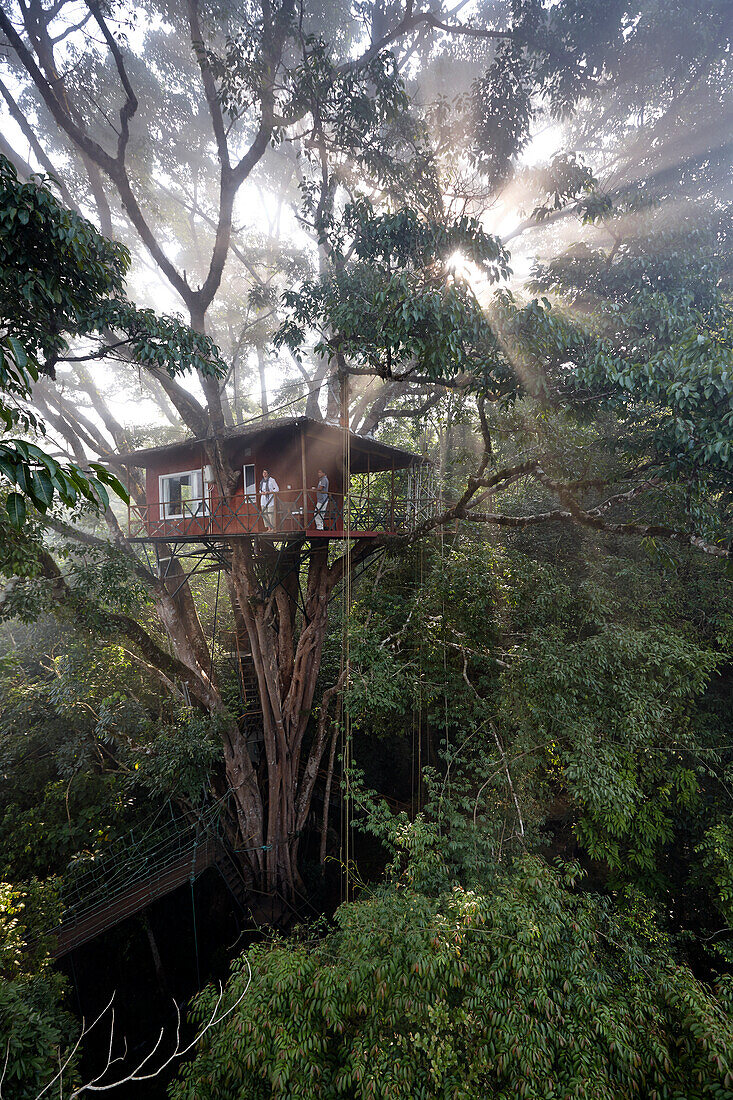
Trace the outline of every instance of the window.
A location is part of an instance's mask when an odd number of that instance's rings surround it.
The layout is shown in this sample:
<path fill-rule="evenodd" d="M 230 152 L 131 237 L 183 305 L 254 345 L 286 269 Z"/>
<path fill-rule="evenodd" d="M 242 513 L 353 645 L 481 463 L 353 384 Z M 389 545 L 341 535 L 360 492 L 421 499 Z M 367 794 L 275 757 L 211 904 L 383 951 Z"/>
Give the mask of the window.
<path fill-rule="evenodd" d="M 206 514 L 208 510 L 203 499 L 202 475 L 200 470 L 195 470 L 169 474 L 160 476 L 159 480 L 160 500 L 160 513 L 161 519 L 176 519 L 191 516 Z"/>
<path fill-rule="evenodd" d="M 256 485 L 255 468 L 254 464 L 247 464 L 243 466 L 244 478 L 244 495 L 245 501 L 256 502 Z"/>

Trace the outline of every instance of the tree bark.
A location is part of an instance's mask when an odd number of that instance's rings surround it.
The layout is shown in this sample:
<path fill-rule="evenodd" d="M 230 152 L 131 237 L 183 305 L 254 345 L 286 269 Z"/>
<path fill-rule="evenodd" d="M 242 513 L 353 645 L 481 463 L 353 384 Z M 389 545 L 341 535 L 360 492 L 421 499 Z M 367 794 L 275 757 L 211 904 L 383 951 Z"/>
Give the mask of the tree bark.
<path fill-rule="evenodd" d="M 296 630 L 294 574 L 275 576 L 270 581 L 271 595 L 263 594 L 254 567 L 254 549 L 248 540 L 233 541 L 231 578 L 248 636 L 261 699 L 266 772 L 265 841 L 269 847 L 264 864 L 264 886 L 271 891 L 279 891 L 288 899 L 301 884 L 297 863 L 298 838 L 304 826 L 313 793 L 314 780 L 325 748 L 325 738 L 316 735 L 301 779 L 300 764 L 313 701 L 327 626 L 328 599 L 340 573 L 329 566 L 327 547 L 311 549 L 301 628 Z M 286 568 L 299 568 L 291 562 Z"/>

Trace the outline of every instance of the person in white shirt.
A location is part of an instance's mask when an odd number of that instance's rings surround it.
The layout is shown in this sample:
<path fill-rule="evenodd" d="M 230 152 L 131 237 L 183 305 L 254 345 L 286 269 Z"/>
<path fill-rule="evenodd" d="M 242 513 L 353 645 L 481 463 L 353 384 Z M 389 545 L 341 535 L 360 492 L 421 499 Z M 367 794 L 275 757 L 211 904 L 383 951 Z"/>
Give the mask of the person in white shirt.
<path fill-rule="evenodd" d="M 320 530 L 324 530 L 324 521 L 328 507 L 329 499 L 329 480 L 323 469 L 318 468 L 318 476 L 316 504 L 314 514 L 316 529 Z"/>
<path fill-rule="evenodd" d="M 268 469 L 263 469 L 261 482 L 259 487 L 260 491 L 260 508 L 264 524 L 267 530 L 273 530 L 275 526 L 275 517 L 276 505 L 275 494 L 279 492 L 279 486 L 276 480 L 270 476 Z"/>

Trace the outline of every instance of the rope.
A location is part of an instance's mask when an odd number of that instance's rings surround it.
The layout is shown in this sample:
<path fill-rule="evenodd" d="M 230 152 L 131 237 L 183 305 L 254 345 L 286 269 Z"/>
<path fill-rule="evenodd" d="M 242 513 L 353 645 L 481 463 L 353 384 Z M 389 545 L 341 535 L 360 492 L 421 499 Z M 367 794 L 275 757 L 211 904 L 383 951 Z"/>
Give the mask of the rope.
<path fill-rule="evenodd" d="M 191 895 L 192 915 L 194 938 L 195 958 L 196 962 L 197 988 L 201 990 L 201 985 L 200 964 L 198 942 L 194 887 L 195 876 L 192 871 L 190 878 Z"/>
<path fill-rule="evenodd" d="M 351 520 L 350 482 L 351 478 L 348 398 L 348 377 L 342 379 L 341 410 L 343 429 L 344 511 L 343 519 L 346 550 L 344 570 L 342 625 L 342 644 L 341 665 L 345 674 L 343 693 L 347 698 L 350 684 L 350 615 L 352 592 L 351 548 L 350 544 Z M 352 856 L 352 799 L 351 788 L 352 742 L 350 715 L 348 705 L 342 707 L 343 750 L 342 755 L 345 791 L 342 806 L 342 862 L 344 869 L 344 900 L 348 901 L 352 890 L 350 865 Z"/>
<path fill-rule="evenodd" d="M 448 716 L 448 705 L 447 684 L 448 680 L 447 663 L 445 594 L 444 581 L 445 576 L 444 553 L 444 525 L 440 524 L 440 529 L 441 583 L 441 623 L 443 658 L 443 684 L 444 706 L 444 726 L 445 752 L 447 765 L 446 782 L 449 791 L 450 781 L 450 754 Z"/>
<path fill-rule="evenodd" d="M 219 807 L 215 804 L 193 822 L 189 819 L 174 820 L 153 832 L 149 829 L 139 840 L 131 833 L 130 840 L 113 844 L 92 864 L 75 873 L 75 869 L 70 867 L 62 892 L 62 897 L 68 909 L 74 902 L 73 911 L 78 913 L 95 905 L 109 901 L 125 893 L 135 884 L 155 873 L 160 874 L 169 866 L 190 851 L 192 840 L 195 848 L 199 842 L 195 839 L 201 829 L 207 835 L 218 833 Z M 197 830 L 192 839 L 192 830 Z"/>
<path fill-rule="evenodd" d="M 218 614 L 218 607 L 221 576 L 221 569 L 217 573 L 217 582 L 212 630 L 211 650 L 210 663 L 209 680 L 211 681 L 213 675 L 214 655 L 214 651 Z M 235 624 L 235 635 L 236 633 L 236 622 Z"/>
<path fill-rule="evenodd" d="M 422 810 L 422 716 L 423 696 L 422 692 L 423 684 L 423 633 L 421 629 L 420 635 L 418 663 L 419 667 L 418 692 L 418 712 L 417 745 L 418 756 L 417 765 L 417 790 L 418 812 Z M 421 539 L 419 551 L 419 597 L 422 601 L 422 596 L 424 580 L 424 567 L 423 544 Z"/>
<path fill-rule="evenodd" d="M 424 632 L 421 630 L 419 661 L 420 672 L 419 681 L 419 709 L 418 746 L 418 810 L 422 811 L 422 796 L 423 792 L 422 783 L 422 759 L 423 671 L 423 642 Z M 418 469 L 419 480 L 416 503 L 415 522 L 419 522 L 421 517 L 417 513 L 424 495 L 423 482 L 425 470 L 421 465 Z M 419 544 L 420 594 L 421 601 L 424 583 L 424 540 L 420 539 Z M 427 425 L 424 423 L 421 444 L 421 452 L 423 456 L 427 451 Z M 429 758 L 429 732 L 426 727 L 426 750 Z M 426 723 L 429 717 L 426 713 Z"/>

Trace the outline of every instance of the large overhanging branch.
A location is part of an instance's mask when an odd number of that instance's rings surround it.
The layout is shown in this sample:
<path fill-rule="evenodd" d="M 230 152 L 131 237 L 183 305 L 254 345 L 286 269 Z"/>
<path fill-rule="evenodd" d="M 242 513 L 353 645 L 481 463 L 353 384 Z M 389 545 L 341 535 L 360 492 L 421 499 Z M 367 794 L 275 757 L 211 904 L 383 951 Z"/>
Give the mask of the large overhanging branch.
<path fill-rule="evenodd" d="M 215 240 L 205 281 L 195 290 L 167 256 L 133 190 L 126 161 L 131 121 L 138 109 L 138 101 L 129 76 L 122 51 L 107 22 L 101 5 L 93 0 L 86 0 L 105 41 L 120 81 L 124 97 L 119 112 L 116 149 L 113 155 L 89 135 L 62 93 L 52 54 L 52 44 L 37 60 L 5 11 L 0 8 L 0 26 L 59 128 L 89 161 L 105 172 L 115 186 L 127 215 L 159 269 L 185 302 L 195 328 L 203 331 L 205 314 L 219 287 L 230 241 L 234 198 L 239 188 L 261 159 L 269 145 L 274 125 L 274 76 L 280 64 L 294 5 L 291 0 L 283 4 L 267 33 L 263 51 L 264 73 L 260 90 L 261 121 L 250 146 L 235 165 L 231 166 L 222 116 L 212 75 L 205 57 L 196 1 L 189 2 L 189 22 L 195 53 L 198 59 L 220 163 L 219 209 L 215 229 Z M 219 404 L 213 394 L 214 412 Z"/>
<path fill-rule="evenodd" d="M 612 495 L 591 508 L 585 508 L 576 500 L 575 492 L 588 489 L 600 489 L 633 479 L 658 464 L 646 462 L 611 479 L 586 479 L 563 482 L 546 475 L 540 459 L 531 459 L 517 465 L 503 468 L 488 476 L 483 475 L 489 459 L 485 455 L 477 476 L 469 477 L 465 491 L 458 500 L 438 514 L 426 520 L 411 533 L 396 539 L 382 539 L 394 545 L 411 543 L 437 529 L 457 521 L 488 524 L 513 528 L 521 528 L 558 523 L 575 524 L 608 534 L 647 538 L 660 538 L 673 541 L 714 557 L 728 559 L 733 556 L 731 549 L 712 543 L 698 535 L 663 524 L 634 521 L 615 521 L 601 518 L 613 505 L 626 503 L 646 491 L 659 488 L 664 483 L 658 478 L 646 478 L 630 489 Z M 490 493 L 502 491 L 528 475 L 561 498 L 563 507 L 524 516 L 477 510 L 476 505 L 482 503 Z"/>
<path fill-rule="evenodd" d="M 0 94 L 4 100 L 9 113 L 18 126 L 44 171 L 51 175 L 57 180 L 61 196 L 64 202 L 69 208 L 77 210 L 77 207 L 71 195 L 20 108 L 4 83 L 0 80 Z"/>
<path fill-rule="evenodd" d="M 643 178 L 639 175 L 634 175 L 634 169 L 638 166 L 633 162 L 618 168 L 615 174 L 620 178 L 612 188 L 607 182 L 603 183 L 602 190 L 612 204 L 616 204 L 629 190 L 643 183 L 645 192 L 651 193 L 655 187 L 660 187 L 672 185 L 686 168 L 694 168 L 704 163 L 710 156 L 709 148 L 702 153 L 696 153 L 686 157 L 678 158 L 671 164 L 665 164 L 653 171 L 646 173 Z M 574 217 L 579 218 L 584 214 L 583 202 L 571 201 L 541 218 L 533 215 L 521 221 L 516 227 L 501 238 L 501 243 L 505 246 L 531 230 L 544 230 L 556 223 Z M 733 149 L 733 141 L 717 142 L 718 155 L 730 154 Z M 644 130 L 644 150 L 650 147 L 650 138 L 648 133 Z M 704 179 L 704 174 L 700 172 L 700 177 Z"/>
<path fill-rule="evenodd" d="M 127 137 L 119 136 L 117 154 L 113 156 L 94 140 L 72 116 L 66 104 L 56 91 L 57 74 L 45 74 L 26 45 L 7 14 L 0 7 L 0 27 L 15 51 L 59 128 L 89 160 L 108 175 L 115 185 L 127 214 L 149 252 L 165 276 L 186 301 L 190 289 L 160 246 L 132 190 L 123 157 L 126 151 Z M 129 129 L 129 120 L 132 116 L 132 102 L 128 97 L 121 111 Z M 94 14 L 98 22 L 103 18 L 97 9 Z"/>
<path fill-rule="evenodd" d="M 102 15 L 99 2 L 87 0 L 88 7 L 98 25 L 114 61 L 125 96 L 124 101 L 119 111 L 120 127 L 118 134 L 117 161 L 123 163 L 130 135 L 129 128 L 130 122 L 138 108 L 138 101 L 129 78 L 121 51 L 118 43 Z"/>
<path fill-rule="evenodd" d="M 166 369 L 158 364 L 149 362 L 142 364 L 136 362 L 131 353 L 131 341 L 127 339 L 117 339 L 113 332 L 107 328 L 102 335 L 104 343 L 93 355 L 80 356 L 78 360 L 68 358 L 60 361 L 84 361 L 94 358 L 114 358 L 137 367 L 141 379 L 147 376 L 155 380 L 188 428 L 197 436 L 207 435 L 209 425 L 205 409 Z"/>
<path fill-rule="evenodd" d="M 193 51 L 197 59 L 220 167 L 219 210 L 215 228 L 215 240 L 206 276 L 200 288 L 194 290 L 166 254 L 133 191 L 126 161 L 132 120 L 138 109 L 138 101 L 121 48 L 98 0 L 87 0 L 87 5 L 103 37 L 119 79 L 123 95 L 115 150 L 112 154 L 88 133 L 61 91 L 52 52 L 53 40 L 49 39 L 47 48 L 37 60 L 5 11 L 0 10 L 0 26 L 59 128 L 93 164 L 106 173 L 115 185 L 125 211 L 157 265 L 188 306 L 195 327 L 202 328 L 205 314 L 219 287 L 230 244 L 233 202 L 237 191 L 266 152 L 275 126 L 286 121 L 275 117 L 275 81 L 296 9 L 293 0 L 285 0 L 274 16 L 267 5 L 263 5 L 265 32 L 262 45 L 263 75 L 258 92 L 260 120 L 250 146 L 235 164 L 231 163 L 229 147 L 216 85 L 205 50 L 197 0 L 188 0 L 187 13 Z M 434 12 L 415 12 L 412 0 L 408 0 L 402 18 L 359 57 L 347 62 L 335 71 L 339 76 L 368 63 L 397 40 L 427 27 L 441 33 L 488 40 L 512 38 L 513 31 L 447 21 Z M 51 8 L 45 17 L 50 20 L 55 10 Z M 26 24 L 30 17 L 22 8 Z"/>
<path fill-rule="evenodd" d="M 208 60 L 200 21 L 198 0 L 187 0 L 187 10 L 191 43 L 199 68 L 216 144 L 218 158 L 222 166 L 228 169 L 230 165 L 229 150 L 226 131 L 219 98 L 212 70 Z"/>
<path fill-rule="evenodd" d="M 350 72 L 372 60 L 399 40 L 415 32 L 426 28 L 453 36 L 478 39 L 484 41 L 513 39 L 515 33 L 509 29 L 502 30 L 478 26 L 474 24 L 455 22 L 445 22 L 437 13 L 428 11 L 414 12 L 414 0 L 407 0 L 404 14 L 394 27 L 374 42 L 366 52 L 357 59 L 346 63 L 338 71 L 343 74 Z"/>
<path fill-rule="evenodd" d="M 44 380 L 39 380 L 34 389 L 33 400 L 43 414 L 63 435 L 67 444 L 73 448 L 76 455 L 80 453 L 79 444 L 96 456 L 106 458 L 112 454 L 113 444 L 107 440 L 99 429 L 82 411 L 78 404 L 68 399 L 59 388 L 53 388 Z"/>
<path fill-rule="evenodd" d="M 112 546 L 124 553 L 137 577 L 149 587 L 157 590 L 161 587 L 159 579 L 146 568 L 133 552 L 130 544 L 115 521 L 115 528 L 113 541 L 93 534 L 77 526 L 72 527 L 55 517 L 46 515 L 43 520 L 44 525 L 57 534 L 73 543 L 77 543 L 92 550 L 107 552 Z"/>
<path fill-rule="evenodd" d="M 512 516 L 499 513 L 466 511 L 460 518 L 470 522 L 483 523 L 518 528 L 555 522 L 574 523 L 590 527 L 601 532 L 618 535 L 668 539 L 689 546 L 706 554 L 725 559 L 731 558 L 731 550 L 711 543 L 701 537 L 660 524 L 646 524 L 635 522 L 616 523 L 602 520 L 577 506 L 571 510 L 556 509 L 548 512 L 523 516 Z"/>
<path fill-rule="evenodd" d="M 204 671 L 197 673 L 158 645 L 137 621 L 127 615 L 110 611 L 98 612 L 82 593 L 71 588 L 48 550 L 40 546 L 36 551 L 43 579 L 48 583 L 48 590 L 54 602 L 79 627 L 87 629 L 116 641 L 123 637 L 133 644 L 145 662 L 153 666 L 173 683 L 177 681 L 185 683 L 193 700 L 204 709 L 218 711 L 222 709 L 221 701 Z"/>
<path fill-rule="evenodd" d="M 374 367 L 355 367 L 350 365 L 348 369 L 349 376 L 355 376 L 378 377 L 384 380 L 399 383 L 407 383 L 424 386 L 437 386 L 447 389 L 465 390 L 476 379 L 473 375 L 463 372 L 450 378 L 433 378 L 429 376 L 415 373 L 415 368 L 410 368 L 400 373 L 395 374 L 391 367 L 386 366 L 376 371 Z"/>

